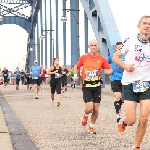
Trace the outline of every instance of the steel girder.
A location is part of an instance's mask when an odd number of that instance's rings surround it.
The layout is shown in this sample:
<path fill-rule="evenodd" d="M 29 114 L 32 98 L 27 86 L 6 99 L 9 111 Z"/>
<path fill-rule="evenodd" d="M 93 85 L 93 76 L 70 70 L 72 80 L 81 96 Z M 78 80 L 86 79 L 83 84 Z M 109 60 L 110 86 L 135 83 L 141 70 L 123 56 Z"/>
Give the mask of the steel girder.
<path fill-rule="evenodd" d="M 14 14 L 12 15 L 17 16 L 24 19 L 29 20 L 30 20 L 30 17 L 26 16 L 25 15 L 20 13 L 21 12 L 17 12 L 21 9 L 22 9 L 26 8 L 30 6 L 30 4 L 25 4 L 27 5 L 22 4 L 13 8 L 9 8 L 1 4 L 0 3 L 1 15 L 2 16 L 4 16 L 8 14 Z"/>
<path fill-rule="evenodd" d="M 113 14 L 109 5 L 108 0 L 80 0 L 86 13 L 91 24 L 94 32 L 99 43 L 101 47 L 101 51 L 102 55 L 107 58 L 108 57 L 108 53 L 113 54 L 114 50 L 113 48 L 116 43 L 116 42 L 121 41 L 121 38 L 114 19 Z"/>
<path fill-rule="evenodd" d="M 0 0 L 0 3 L 15 4 L 28 4 L 26 3 L 31 4 L 32 4 L 32 1 L 34 0 Z"/>
<path fill-rule="evenodd" d="M 18 12 L 20 10 L 28 7 L 32 5 L 32 0 L 0 0 L 1 3 L 0 4 L 1 14 L 0 15 L 3 16 L 3 20 L 0 23 L 0 25 L 5 24 L 14 24 L 18 25 L 27 31 L 27 33 L 30 33 L 31 32 L 31 28 L 30 24 L 31 20 L 30 16 L 27 16 Z M 13 8 L 6 7 L 4 4 L 21 4 L 17 6 L 16 6 Z M 12 14 L 15 16 L 8 16 L 8 14 Z"/>

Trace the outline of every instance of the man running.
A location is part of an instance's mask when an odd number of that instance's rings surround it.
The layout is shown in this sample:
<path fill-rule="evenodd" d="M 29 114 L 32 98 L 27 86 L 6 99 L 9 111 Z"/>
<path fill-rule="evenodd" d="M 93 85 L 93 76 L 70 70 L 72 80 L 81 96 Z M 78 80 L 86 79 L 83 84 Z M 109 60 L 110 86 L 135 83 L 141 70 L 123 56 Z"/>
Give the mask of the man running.
<path fill-rule="evenodd" d="M 72 66 L 71 71 L 70 69 L 69 74 L 71 78 L 71 86 L 73 91 L 75 91 L 75 87 L 76 83 L 73 78 L 74 78 L 74 66 Z"/>
<path fill-rule="evenodd" d="M 68 69 L 65 68 L 65 66 L 62 66 L 62 92 L 65 93 L 63 92 L 67 91 L 67 86 L 66 88 L 67 85 L 67 81 L 68 71 L 69 73 Z"/>
<path fill-rule="evenodd" d="M 132 126 L 135 124 L 136 120 L 136 109 L 138 101 L 140 104 L 140 111 L 139 122 L 136 133 L 134 146 L 133 150 L 140 150 L 140 145 L 142 141 L 145 134 L 148 123 L 148 119 L 150 111 L 150 16 L 143 16 L 140 20 L 138 26 L 139 31 L 140 29 L 140 33 L 134 37 L 128 38 L 123 43 L 121 48 L 115 53 L 113 59 L 115 63 L 124 69 L 122 80 L 122 97 L 124 100 L 124 104 L 125 114 L 123 119 L 121 119 L 118 125 L 118 128 L 120 132 L 124 132 L 126 126 Z M 123 55 L 125 55 L 125 62 L 122 62 L 120 58 Z"/>
<path fill-rule="evenodd" d="M 19 70 L 19 67 L 17 67 L 15 72 L 14 73 L 16 76 L 16 90 L 19 90 L 19 85 L 21 73 Z"/>
<path fill-rule="evenodd" d="M 32 87 L 32 74 L 30 74 L 30 67 L 29 65 L 26 71 L 27 83 L 27 89 L 31 89 Z"/>
<path fill-rule="evenodd" d="M 34 62 L 34 66 L 31 67 L 30 74 L 32 74 L 32 84 L 34 84 L 34 87 L 35 99 L 38 99 L 38 92 L 40 85 L 41 81 L 40 77 L 41 73 L 41 68 L 42 67 L 38 66 L 38 62 L 36 59 Z"/>
<path fill-rule="evenodd" d="M 84 127 L 87 123 L 89 114 L 92 113 L 89 128 L 89 132 L 95 134 L 96 134 L 95 125 L 95 123 L 98 117 L 98 113 L 101 99 L 101 81 L 102 83 L 101 76 L 101 70 L 104 69 L 105 73 L 105 74 L 110 75 L 112 71 L 111 68 L 111 67 L 107 61 L 102 55 L 98 54 L 97 49 L 98 51 L 99 46 L 97 41 L 93 39 L 89 43 L 90 52 L 80 57 L 78 62 L 77 63 L 74 67 L 74 80 L 77 81 L 78 76 L 77 78 L 78 69 L 83 66 L 82 73 L 82 87 L 83 97 L 85 104 L 85 109 L 83 117 L 82 124 Z"/>
<path fill-rule="evenodd" d="M 46 76 L 45 78 L 46 71 L 43 67 L 42 65 L 41 68 L 41 77 L 40 75 L 41 81 L 41 91 L 44 92 L 44 87 L 46 80 Z"/>
<path fill-rule="evenodd" d="M 51 75 L 50 85 L 51 89 L 51 94 L 52 106 L 54 103 L 54 95 L 56 89 L 57 95 L 57 100 L 58 100 L 57 104 L 58 108 L 60 106 L 61 94 L 61 74 L 62 70 L 60 66 L 59 65 L 59 58 L 54 58 L 54 65 L 50 67 L 48 71 L 48 75 Z"/>
<path fill-rule="evenodd" d="M 8 71 L 5 66 L 3 71 L 2 71 L 4 79 L 4 88 L 8 83 Z"/>
<path fill-rule="evenodd" d="M 122 85 L 121 81 L 123 72 L 124 69 L 119 66 L 118 66 L 115 64 L 114 63 L 112 59 L 113 57 L 111 54 L 108 58 L 108 63 L 111 64 L 112 69 L 113 71 L 110 77 L 111 83 L 111 90 L 113 91 L 115 99 L 114 105 L 116 112 L 117 117 L 117 121 L 118 123 L 121 118 L 121 114 L 119 113 L 121 113 L 122 97 Z M 116 45 L 116 50 L 120 48 L 122 44 L 122 42 L 117 42 Z M 122 61 L 124 61 L 124 56 L 121 57 Z"/>

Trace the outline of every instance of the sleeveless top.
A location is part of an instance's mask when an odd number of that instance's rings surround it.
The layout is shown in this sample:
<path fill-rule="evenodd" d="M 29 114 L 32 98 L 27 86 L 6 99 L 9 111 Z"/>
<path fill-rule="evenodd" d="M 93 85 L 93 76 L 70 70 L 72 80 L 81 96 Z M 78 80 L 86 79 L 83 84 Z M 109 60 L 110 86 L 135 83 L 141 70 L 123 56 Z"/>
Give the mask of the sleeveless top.
<path fill-rule="evenodd" d="M 56 80 L 61 79 L 61 74 L 62 70 L 60 66 L 59 65 L 59 69 L 56 69 L 55 65 L 54 67 L 53 65 L 54 69 L 51 71 L 53 72 L 57 70 L 58 70 L 58 72 L 54 74 L 51 74 L 51 80 Z"/>

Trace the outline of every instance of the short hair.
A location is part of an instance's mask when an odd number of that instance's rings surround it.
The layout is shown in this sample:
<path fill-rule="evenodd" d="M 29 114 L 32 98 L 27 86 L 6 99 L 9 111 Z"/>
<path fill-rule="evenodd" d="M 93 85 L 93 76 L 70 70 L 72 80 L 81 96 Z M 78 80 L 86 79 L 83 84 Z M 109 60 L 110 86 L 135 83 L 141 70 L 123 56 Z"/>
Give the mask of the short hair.
<path fill-rule="evenodd" d="M 144 17 L 143 15 L 139 21 L 139 25 L 140 24 L 143 18 L 150 18 L 150 16 L 145 15 Z"/>
<path fill-rule="evenodd" d="M 116 45 L 121 45 L 123 43 L 121 42 L 117 42 Z"/>
<path fill-rule="evenodd" d="M 55 60 L 54 61 L 57 59 L 60 59 L 57 57 L 53 59 Z"/>

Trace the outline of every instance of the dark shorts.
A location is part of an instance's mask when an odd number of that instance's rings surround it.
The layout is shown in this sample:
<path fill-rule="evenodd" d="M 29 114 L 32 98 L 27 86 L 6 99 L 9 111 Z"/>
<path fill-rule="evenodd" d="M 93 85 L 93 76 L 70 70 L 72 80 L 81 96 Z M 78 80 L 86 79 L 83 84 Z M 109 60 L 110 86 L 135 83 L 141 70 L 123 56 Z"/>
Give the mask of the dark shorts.
<path fill-rule="evenodd" d="M 44 82 L 45 82 L 46 78 L 44 77 L 40 77 L 41 79 L 41 83 Z"/>
<path fill-rule="evenodd" d="M 31 84 L 32 82 L 32 78 L 27 77 L 27 84 Z"/>
<path fill-rule="evenodd" d="M 61 78 L 62 82 L 62 87 L 64 87 L 64 85 L 67 85 L 67 77 L 63 77 Z"/>
<path fill-rule="evenodd" d="M 122 94 L 122 85 L 121 80 L 117 80 L 115 81 L 111 81 L 111 90 L 114 92 L 121 92 Z"/>
<path fill-rule="evenodd" d="M 143 100 L 150 99 L 150 88 L 148 89 L 146 90 L 148 91 L 142 92 L 135 92 L 134 93 L 132 84 L 128 84 L 130 85 L 122 85 L 122 97 L 125 101 L 126 100 L 137 102 L 140 102 L 138 101 Z"/>
<path fill-rule="evenodd" d="M 95 103 L 100 103 L 101 99 L 101 86 L 97 87 L 83 87 L 82 89 L 84 102 L 87 103 L 88 102 L 92 102 L 93 101 Z"/>
<path fill-rule="evenodd" d="M 8 76 L 4 77 L 4 83 L 7 82 L 8 82 L 8 77 L 6 77 Z"/>
<path fill-rule="evenodd" d="M 41 83 L 41 79 L 39 78 L 37 79 L 32 79 L 32 84 L 37 84 L 39 87 Z"/>
<path fill-rule="evenodd" d="M 54 94 L 56 90 L 57 94 L 61 94 L 61 79 L 55 79 L 50 81 L 51 93 Z"/>
<path fill-rule="evenodd" d="M 19 85 L 20 79 L 16 79 L 16 84 Z"/>
<path fill-rule="evenodd" d="M 71 83 L 73 80 L 73 78 L 71 78 Z"/>

